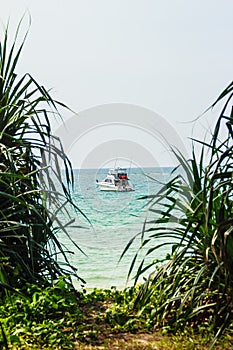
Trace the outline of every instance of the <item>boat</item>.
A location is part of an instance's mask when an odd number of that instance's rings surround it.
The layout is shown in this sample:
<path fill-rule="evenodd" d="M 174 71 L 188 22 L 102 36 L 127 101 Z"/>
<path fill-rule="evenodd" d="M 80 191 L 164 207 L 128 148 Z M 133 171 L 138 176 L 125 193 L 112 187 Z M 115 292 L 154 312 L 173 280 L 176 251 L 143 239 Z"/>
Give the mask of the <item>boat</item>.
<path fill-rule="evenodd" d="M 109 169 L 108 173 L 105 179 L 104 179 L 100 181 L 96 180 L 96 183 L 98 187 L 101 191 L 110 191 L 125 192 L 134 191 L 134 188 L 130 185 L 129 180 L 127 173 L 127 169 L 119 167 L 115 168 Z"/>

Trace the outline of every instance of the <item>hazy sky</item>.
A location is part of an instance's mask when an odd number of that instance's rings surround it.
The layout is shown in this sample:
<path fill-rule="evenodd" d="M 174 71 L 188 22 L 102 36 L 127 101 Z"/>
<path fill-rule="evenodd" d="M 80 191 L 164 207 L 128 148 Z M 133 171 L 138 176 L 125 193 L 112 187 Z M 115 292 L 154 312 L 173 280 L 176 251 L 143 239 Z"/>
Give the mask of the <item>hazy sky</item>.
<path fill-rule="evenodd" d="M 191 136 L 193 125 L 184 123 L 197 117 L 213 102 L 218 95 L 230 82 L 233 76 L 233 0 L 197 0 L 193 1 L 183 0 L 116 0 L 40 0 L 0 0 L 1 4 L 0 18 L 4 24 L 10 18 L 11 28 L 15 28 L 18 21 L 26 10 L 31 14 L 32 24 L 20 64 L 19 73 L 29 72 L 46 87 L 53 89 L 52 95 L 68 105 L 82 116 L 83 111 L 107 104 L 121 103 L 139 106 L 155 112 L 173 128 L 181 140 L 187 145 L 186 139 Z M 90 146 L 88 152 L 105 142 L 110 142 L 113 127 L 105 130 L 108 137 L 105 141 L 104 130 L 100 141 L 98 136 L 98 144 L 95 144 L 95 134 L 86 132 L 87 142 Z M 213 125 L 210 114 L 208 124 L 202 119 L 194 126 L 194 136 L 201 135 L 207 124 Z M 78 164 L 78 140 L 73 140 L 73 148 L 71 155 L 76 167 Z M 136 141 L 130 138 L 130 142 L 137 142 L 142 147 L 144 135 L 135 134 Z M 169 161 L 164 154 L 158 165 L 168 165 Z M 65 112 L 66 120 L 73 115 Z M 121 140 L 128 137 L 122 132 Z M 78 128 L 78 123 L 74 122 L 73 126 Z M 133 133 L 133 125 L 129 131 Z"/>

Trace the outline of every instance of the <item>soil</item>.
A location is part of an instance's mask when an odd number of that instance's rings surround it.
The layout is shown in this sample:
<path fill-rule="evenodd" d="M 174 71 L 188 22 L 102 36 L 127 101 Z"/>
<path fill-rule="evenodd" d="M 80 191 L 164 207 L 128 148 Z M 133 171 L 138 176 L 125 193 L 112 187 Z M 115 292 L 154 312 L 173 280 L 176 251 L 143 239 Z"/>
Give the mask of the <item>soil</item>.
<path fill-rule="evenodd" d="M 107 322 L 105 317 L 106 311 L 110 305 L 109 303 L 99 301 L 93 302 L 85 304 L 81 307 L 84 317 L 83 330 L 80 335 L 79 340 L 76 340 L 74 347 L 75 350 L 86 350 L 88 349 L 93 350 L 110 349 L 108 350 L 125 349 L 129 350 L 132 349 L 144 350 L 161 349 L 156 346 L 155 343 L 164 338 L 158 335 L 143 332 L 131 333 L 123 333 L 118 330 L 116 330 Z"/>
<path fill-rule="evenodd" d="M 111 304 L 104 301 L 92 301 L 82 305 L 81 309 L 84 315 L 83 325 L 77 339 L 74 344 L 74 350 L 104 350 L 102 349 L 111 350 L 183 350 L 181 349 L 190 350 L 209 350 L 209 344 L 205 344 L 204 340 L 199 338 L 199 339 L 187 337 L 177 337 L 165 336 L 158 332 L 154 333 L 150 333 L 142 331 L 138 331 L 134 333 L 124 333 L 116 329 L 106 321 L 106 311 Z M 228 342 L 214 347 L 214 350 L 233 350 L 233 346 Z"/>

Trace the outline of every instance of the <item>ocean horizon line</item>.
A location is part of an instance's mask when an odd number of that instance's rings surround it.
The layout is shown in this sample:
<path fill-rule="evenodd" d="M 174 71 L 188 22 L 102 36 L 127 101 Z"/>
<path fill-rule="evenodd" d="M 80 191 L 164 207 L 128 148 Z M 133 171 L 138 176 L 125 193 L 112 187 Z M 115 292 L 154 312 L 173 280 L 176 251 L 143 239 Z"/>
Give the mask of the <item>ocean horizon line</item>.
<path fill-rule="evenodd" d="M 149 173 L 147 172 L 153 173 L 157 172 L 162 173 L 160 172 L 169 173 L 171 172 L 177 167 L 173 166 L 164 166 L 160 167 L 130 167 L 132 168 L 126 167 L 122 167 L 120 168 L 126 169 L 128 173 Z M 111 169 L 115 167 L 96 168 L 75 168 L 73 167 L 72 169 L 74 173 L 78 174 L 79 173 L 102 173 L 100 174 L 106 173 Z M 66 172 L 66 169 L 62 168 L 62 173 Z"/>
<path fill-rule="evenodd" d="M 135 170 L 142 169 L 140 170 L 153 169 L 173 169 L 176 167 L 174 166 L 161 166 L 153 167 L 155 166 L 148 167 L 150 166 L 142 167 L 127 167 L 123 166 L 119 168 L 121 168 L 129 170 Z M 104 170 L 108 170 L 114 168 L 114 167 L 92 168 L 77 168 L 73 167 L 74 172 L 75 171 L 79 171 L 94 170 L 99 170 L 97 171 Z"/>

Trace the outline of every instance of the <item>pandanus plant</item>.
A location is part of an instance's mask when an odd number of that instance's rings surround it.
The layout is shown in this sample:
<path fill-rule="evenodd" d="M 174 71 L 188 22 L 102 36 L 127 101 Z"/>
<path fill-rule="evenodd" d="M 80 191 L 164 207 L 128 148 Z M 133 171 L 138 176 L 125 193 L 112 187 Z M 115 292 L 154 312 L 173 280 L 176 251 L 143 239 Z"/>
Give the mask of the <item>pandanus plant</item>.
<path fill-rule="evenodd" d="M 62 230 L 68 235 L 68 227 L 71 222 L 62 223 L 57 213 L 61 210 L 66 210 L 66 203 L 70 203 L 75 207 L 72 201 L 70 192 L 73 181 L 73 175 L 71 163 L 64 153 L 60 141 L 51 133 L 50 118 L 59 115 L 58 107 L 66 107 L 61 103 L 53 100 L 47 90 L 42 86 L 28 73 L 19 78 L 16 73 L 16 68 L 24 46 L 26 37 L 18 44 L 20 24 L 12 44 L 9 44 L 9 31 L 7 27 L 4 32 L 4 36 L 0 43 L 0 284 L 2 288 L 23 286 L 27 282 L 39 283 L 43 281 L 48 283 L 59 276 L 72 273 L 76 275 L 76 268 L 70 265 L 63 246 L 58 238 L 58 233 Z M 59 254 L 63 256 L 63 269 L 57 259 Z M 64 168 L 64 177 L 60 167 Z"/>
<path fill-rule="evenodd" d="M 142 286 L 135 302 L 135 307 L 142 309 L 151 301 L 154 305 L 152 318 L 154 323 L 175 330 L 190 325 L 197 328 L 206 325 L 216 333 L 215 341 L 225 328 L 230 326 L 233 320 L 233 129 L 233 110 L 231 104 L 233 96 L 233 82 L 223 92 L 212 106 L 225 99 L 224 106 L 215 126 L 210 143 L 198 140 L 193 141 L 200 143 L 202 150 L 198 161 L 194 147 L 191 159 L 187 161 L 178 150 L 173 150 L 180 164 L 168 182 L 163 185 L 157 194 L 148 196 L 148 211 L 149 215 L 144 224 L 141 240 L 141 245 L 130 267 L 130 273 L 134 269 L 139 251 L 143 248 L 145 252 L 145 257 L 141 262 L 136 273 L 135 281 L 149 269 L 155 268 Z M 148 262 L 149 257 L 162 246 L 172 245 L 171 253 L 166 257 L 164 262 L 156 265 L 155 261 Z"/>

